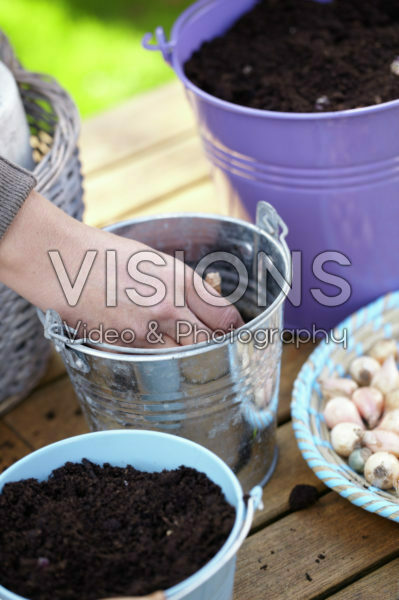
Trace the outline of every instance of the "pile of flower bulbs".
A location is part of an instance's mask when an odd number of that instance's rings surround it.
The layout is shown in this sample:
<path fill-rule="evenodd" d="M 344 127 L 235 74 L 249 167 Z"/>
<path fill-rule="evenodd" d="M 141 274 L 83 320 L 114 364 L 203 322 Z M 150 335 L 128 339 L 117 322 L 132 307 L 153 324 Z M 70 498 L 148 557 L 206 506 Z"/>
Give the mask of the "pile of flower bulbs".
<path fill-rule="evenodd" d="M 377 342 L 366 355 L 355 358 L 349 368 L 349 377 L 332 377 L 321 379 L 320 384 L 323 397 L 326 401 L 324 412 L 325 421 L 330 430 L 331 444 L 337 454 L 348 459 L 350 467 L 363 475 L 370 484 L 384 490 L 394 488 L 399 494 L 399 372 L 397 367 L 398 349 L 396 341 L 391 339 L 384 339 Z"/>

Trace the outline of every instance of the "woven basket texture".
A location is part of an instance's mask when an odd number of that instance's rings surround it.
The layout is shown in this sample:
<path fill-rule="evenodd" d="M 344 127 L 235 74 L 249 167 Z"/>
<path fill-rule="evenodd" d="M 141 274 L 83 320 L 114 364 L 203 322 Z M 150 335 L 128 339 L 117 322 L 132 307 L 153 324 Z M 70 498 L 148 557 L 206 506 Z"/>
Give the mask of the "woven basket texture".
<path fill-rule="evenodd" d="M 57 206 L 75 218 L 81 219 L 83 213 L 81 168 L 77 143 L 80 127 L 79 116 L 75 105 L 70 97 L 52 77 L 25 70 L 18 61 L 6 36 L 0 30 L 0 58 L 13 73 L 18 85 L 25 109 L 31 133 L 31 141 L 33 157 L 36 164 L 34 174 L 38 182 L 37 190 Z M 0 283 L 0 414 L 6 412 L 29 393 L 44 373 L 50 352 L 50 344 L 43 336 L 43 328 L 36 314 L 36 309 L 28 302 Z"/>
<path fill-rule="evenodd" d="M 346 375 L 350 364 L 355 357 L 366 353 L 381 338 L 393 338 L 399 341 L 399 292 L 392 292 L 355 313 L 334 330 L 334 340 L 340 340 L 346 335 L 347 347 L 333 342 L 322 341 L 301 369 L 294 385 L 291 409 L 294 431 L 299 448 L 303 456 L 318 477 L 329 487 L 358 506 L 399 523 L 399 498 L 394 491 L 384 491 L 369 484 L 364 477 L 351 469 L 345 460 L 336 454 L 331 445 L 329 431 L 324 420 L 323 413 L 325 402 L 322 398 L 318 379 L 332 375 L 341 377 Z"/>

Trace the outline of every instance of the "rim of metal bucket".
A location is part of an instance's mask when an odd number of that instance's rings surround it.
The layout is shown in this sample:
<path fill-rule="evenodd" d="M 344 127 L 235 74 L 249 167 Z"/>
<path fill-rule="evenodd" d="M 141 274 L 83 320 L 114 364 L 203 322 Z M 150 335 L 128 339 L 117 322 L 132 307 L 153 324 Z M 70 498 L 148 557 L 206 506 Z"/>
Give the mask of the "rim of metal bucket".
<path fill-rule="evenodd" d="M 69 327 L 70 338 L 63 334 L 61 317 L 54 311 L 47 311 L 46 316 L 41 310 L 37 309 L 39 318 L 45 329 L 45 336 L 54 342 L 58 352 L 65 346 L 88 355 L 97 356 L 115 360 L 140 361 L 148 361 L 156 359 L 169 360 L 179 356 L 189 357 L 195 355 L 206 353 L 216 347 L 225 347 L 238 337 L 240 331 L 249 324 L 246 324 L 234 331 L 227 339 L 220 343 L 213 341 L 165 349 L 152 349 L 116 346 L 107 344 L 100 344 L 89 346 L 83 343 L 81 339 L 74 339 L 76 332 L 73 328 Z M 285 224 L 271 205 L 265 202 L 258 202 L 258 218 L 262 218 L 262 210 L 270 210 L 276 220 L 275 225 L 278 229 L 266 229 L 257 224 L 250 223 L 236 218 L 203 213 L 171 213 L 125 220 L 105 227 L 104 230 L 111 232 L 122 227 L 152 221 L 167 219 L 193 218 L 227 222 L 244 226 L 249 229 L 255 234 L 267 237 L 270 242 L 276 245 L 283 254 L 286 262 L 287 271 L 284 275 L 284 283 L 276 299 L 263 311 L 248 323 L 255 327 L 262 320 L 276 310 L 285 300 L 289 292 L 292 279 L 292 267 L 289 249 L 285 240 L 288 230 Z"/>
<path fill-rule="evenodd" d="M 111 437 L 116 434 L 121 437 L 142 436 L 148 435 L 165 438 L 177 438 L 186 444 L 200 448 L 203 453 L 208 455 L 233 477 L 235 491 L 240 504 L 236 507 L 236 517 L 234 525 L 225 543 L 213 557 L 197 571 L 179 583 L 164 591 L 167 600 L 183 600 L 187 595 L 195 590 L 217 573 L 235 556 L 250 531 L 255 511 L 263 508 L 262 497 L 263 491 L 260 486 L 256 486 L 249 492 L 246 502 L 244 499 L 243 490 L 237 477 L 226 463 L 212 451 L 193 441 L 168 433 L 149 430 L 108 430 L 87 433 L 67 438 L 38 449 L 22 458 L 7 469 L 0 476 L 0 484 L 12 472 L 19 469 L 21 465 L 29 463 L 33 456 L 37 457 L 46 454 L 51 448 L 67 446 L 88 438 L 99 437 L 104 438 Z M 6 593 L 10 600 L 25 600 L 24 598 L 0 584 L 0 595 Z"/>
<path fill-rule="evenodd" d="M 176 58 L 174 51 L 176 46 L 180 31 L 187 22 L 196 14 L 204 11 L 207 7 L 215 4 L 215 0 L 198 0 L 181 14 L 175 22 L 171 31 L 171 38 L 168 42 L 163 27 L 157 27 L 155 33 L 156 43 L 151 43 L 153 33 L 147 33 L 142 40 L 143 47 L 148 50 L 161 51 L 165 59 L 173 68 L 179 78 L 183 81 L 185 86 L 210 103 L 230 111 L 260 117 L 266 117 L 285 120 L 320 120 L 347 117 L 352 118 L 383 111 L 399 106 L 399 99 L 389 101 L 364 107 L 335 111 L 328 111 L 320 113 L 313 112 L 301 113 L 293 112 L 275 111 L 251 108 L 223 100 L 206 92 L 197 86 L 186 76 L 182 65 Z"/>

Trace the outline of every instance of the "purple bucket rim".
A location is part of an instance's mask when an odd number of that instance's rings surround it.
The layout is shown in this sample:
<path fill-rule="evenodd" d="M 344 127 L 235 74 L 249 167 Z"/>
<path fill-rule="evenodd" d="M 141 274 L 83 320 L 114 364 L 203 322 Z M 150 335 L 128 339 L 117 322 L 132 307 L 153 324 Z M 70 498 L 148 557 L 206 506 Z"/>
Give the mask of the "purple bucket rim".
<path fill-rule="evenodd" d="M 171 64 L 175 72 L 181 81 L 183 81 L 185 86 L 209 103 L 230 111 L 244 114 L 255 117 L 266 117 L 284 120 L 322 120 L 336 118 L 352 118 L 380 112 L 399 106 L 399 99 L 392 100 L 378 104 L 371 105 L 364 107 L 334 111 L 297 113 L 297 112 L 274 111 L 247 107 L 242 105 L 223 100 L 206 92 L 194 84 L 191 80 L 186 77 L 184 70 L 180 62 L 176 58 L 174 51 L 178 38 L 179 32 L 194 14 L 208 5 L 215 4 L 219 0 L 197 0 L 194 4 L 187 8 L 177 19 L 172 27 L 169 45 L 171 50 Z"/>

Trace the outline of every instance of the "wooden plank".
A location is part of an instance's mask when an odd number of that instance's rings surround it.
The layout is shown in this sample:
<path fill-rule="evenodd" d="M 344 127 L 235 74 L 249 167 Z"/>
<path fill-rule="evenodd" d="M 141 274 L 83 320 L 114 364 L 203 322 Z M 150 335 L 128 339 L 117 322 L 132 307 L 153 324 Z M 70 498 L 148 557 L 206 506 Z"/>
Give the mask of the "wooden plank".
<path fill-rule="evenodd" d="M 4 422 L 0 421 L 0 473 L 2 472 L 12 464 L 30 452 L 31 448 L 12 431 Z"/>
<path fill-rule="evenodd" d="M 87 432 L 88 426 L 83 416 L 68 376 L 41 388 L 31 394 L 29 398 L 4 417 L 4 422 L 18 432 L 35 449 L 62 439 Z"/>
<path fill-rule="evenodd" d="M 395 559 L 386 565 L 380 568 L 345 588 L 339 592 L 330 597 L 330 600 L 373 600 L 377 598 L 384 599 L 399 599 L 399 581 L 398 577 L 399 569 L 399 559 Z"/>
<path fill-rule="evenodd" d="M 154 201 L 190 186 L 195 182 L 206 179 L 209 172 L 209 166 L 203 154 L 199 139 L 193 137 L 166 148 L 124 163 L 108 171 L 101 172 L 93 178 L 86 180 L 85 187 L 86 192 L 85 199 L 86 208 L 85 215 L 85 222 L 91 225 L 102 226 L 117 221 L 133 210 L 137 210 Z"/>
<path fill-rule="evenodd" d="M 263 498 L 264 509 L 256 513 L 253 525 L 256 529 L 277 518 L 281 515 L 289 511 L 289 506 L 288 501 L 291 490 L 297 484 L 303 484 L 314 485 L 321 492 L 327 490 L 326 486 L 320 481 L 309 467 L 303 458 L 297 446 L 295 438 L 292 430 L 291 421 L 277 428 L 277 442 L 279 449 L 279 458 L 276 469 L 271 479 L 264 489 Z"/>
<path fill-rule="evenodd" d="M 80 143 L 84 174 L 88 175 L 133 156 L 146 151 L 161 144 L 169 143 L 188 135 L 194 131 L 195 123 L 194 117 L 180 82 L 174 82 L 136 97 L 114 108 L 83 122 Z"/>
<path fill-rule="evenodd" d="M 48 365 L 45 373 L 35 388 L 35 390 L 57 379 L 65 374 L 65 367 L 63 362 L 58 352 L 55 351 L 55 349 L 52 349 Z"/>
<path fill-rule="evenodd" d="M 194 132 L 194 119 L 180 85 L 174 83 L 137 98 L 101 115 L 94 117 L 83 124 L 81 143 L 83 159 L 88 173 L 86 201 L 87 209 L 85 219 L 89 224 L 100 226 L 124 218 L 131 218 L 137 215 L 192 211 L 216 213 L 247 219 L 247 214 L 236 198 L 230 201 L 216 194 L 208 179 L 209 166 L 204 157 L 199 140 Z M 170 187 L 169 163 L 163 164 L 163 155 L 173 161 L 175 155 L 169 156 L 174 146 L 183 144 L 184 155 L 185 141 L 191 153 L 181 161 L 177 160 L 177 167 L 184 168 L 184 177 L 174 181 L 174 186 Z M 152 180 L 156 172 L 160 185 L 153 198 L 149 197 L 147 183 Z M 124 178 L 118 174 L 120 169 L 129 173 L 135 192 L 130 192 L 131 186 L 124 185 Z M 114 203 L 116 178 L 120 183 L 123 190 L 117 189 L 118 199 L 128 196 L 121 211 L 120 201 Z M 134 171 L 140 171 L 144 165 L 146 169 L 142 179 L 134 180 Z M 207 188 L 205 201 L 196 185 L 192 188 L 193 181 L 198 182 L 200 187 Z M 152 106 L 157 117 L 148 121 L 148 111 Z M 105 215 L 100 199 L 105 197 Z M 136 162 L 140 163 L 136 169 L 130 170 Z M 147 191 L 141 189 L 143 180 Z M 181 156 L 178 148 L 176 158 Z M 146 150 L 146 156 L 140 156 Z"/>
<path fill-rule="evenodd" d="M 399 556 L 399 534 L 397 524 L 357 508 L 336 494 L 332 492 L 322 497 L 313 507 L 299 512 L 293 513 L 263 529 L 249 538 L 239 553 L 234 600 L 279 600 L 283 598 L 295 598 L 295 600 L 308 600 L 321 596 L 326 597 L 329 591 L 341 583 L 353 579 L 357 574 L 373 567 L 382 561 Z"/>
<path fill-rule="evenodd" d="M 236 199 L 230 201 L 225 197 L 217 193 L 213 183 L 207 178 L 183 190 L 175 192 L 169 196 L 156 199 L 152 202 L 141 207 L 135 208 L 127 212 L 124 218 L 129 219 L 141 216 L 147 216 L 171 213 L 183 213 L 190 212 L 215 214 L 249 220 L 248 214 L 240 202 Z"/>
<path fill-rule="evenodd" d="M 290 407 L 293 384 L 301 367 L 315 347 L 313 343 L 300 344 L 297 349 L 294 344 L 286 343 L 283 346 L 281 373 L 280 390 L 278 417 L 280 423 L 287 421 L 290 417 Z"/>

